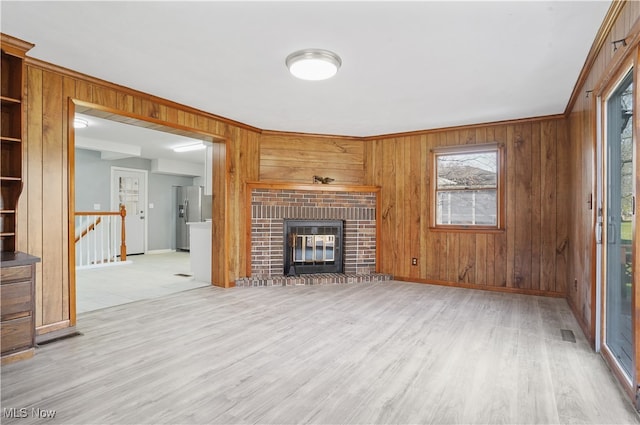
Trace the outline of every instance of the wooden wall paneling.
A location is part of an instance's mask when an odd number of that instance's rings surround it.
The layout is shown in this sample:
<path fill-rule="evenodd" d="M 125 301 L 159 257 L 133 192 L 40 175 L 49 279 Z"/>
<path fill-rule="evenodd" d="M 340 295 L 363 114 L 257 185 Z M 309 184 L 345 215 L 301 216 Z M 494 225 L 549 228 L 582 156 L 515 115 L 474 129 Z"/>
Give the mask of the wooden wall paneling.
<path fill-rule="evenodd" d="M 472 233 L 460 233 L 458 238 L 459 248 L 459 259 L 457 281 L 466 283 L 477 284 L 477 268 L 476 247 L 478 234 Z M 472 127 L 459 132 L 458 144 L 476 144 L 476 129 Z"/>
<path fill-rule="evenodd" d="M 168 123 L 177 124 L 178 122 L 178 111 L 176 108 L 172 107 L 167 107 L 166 110 L 165 115 L 165 119 Z M 221 134 L 214 131 L 207 131 L 212 134 Z M 212 127 L 211 124 L 210 127 Z"/>
<path fill-rule="evenodd" d="M 590 212 L 591 219 L 589 223 L 590 232 L 586 231 L 585 239 L 589 244 L 589 277 L 579 285 L 578 290 L 583 290 L 583 302 L 578 305 L 583 306 L 582 315 L 583 320 L 581 324 L 585 330 L 584 332 L 592 345 L 595 346 L 596 306 L 597 301 L 596 284 L 597 265 L 596 248 L 597 250 L 595 233 L 598 209 L 597 188 L 597 141 L 595 137 L 591 141 L 590 158 L 592 171 L 591 172 L 592 209 Z M 583 134 L 597 134 L 597 118 L 595 113 L 596 109 L 597 98 L 593 97 L 587 102 L 589 113 L 588 111 L 589 125 L 584 127 Z M 573 140 L 569 139 L 571 149 L 576 150 Z M 572 188 L 575 187 L 572 183 Z"/>
<path fill-rule="evenodd" d="M 142 109 L 140 107 L 136 108 L 135 104 L 138 103 L 134 97 L 128 93 L 118 92 L 117 95 L 117 109 L 123 111 L 130 113 L 134 113 L 137 109 L 138 110 Z"/>
<path fill-rule="evenodd" d="M 419 277 L 420 264 L 413 266 L 411 262 L 411 258 L 418 258 L 420 242 L 420 208 L 419 204 L 420 198 L 420 189 L 422 186 L 420 180 L 420 150 L 419 141 L 412 137 L 404 137 L 405 149 L 403 163 L 410 165 L 406 167 L 405 176 L 406 187 L 405 194 L 405 207 L 407 211 L 405 213 L 405 237 L 407 241 L 405 244 L 405 253 L 403 261 L 406 265 L 406 276 L 415 277 Z"/>
<path fill-rule="evenodd" d="M 365 141 L 363 144 L 363 184 L 371 184 L 375 178 L 374 171 L 374 167 L 371 161 L 375 161 L 376 156 L 374 152 L 375 146 L 376 141 Z"/>
<path fill-rule="evenodd" d="M 530 157 L 531 165 L 531 190 L 530 195 L 531 199 L 530 203 L 531 207 L 531 245 L 530 249 L 531 253 L 531 266 L 530 279 L 531 287 L 537 289 L 541 289 L 540 274 L 541 240 L 541 234 L 543 231 L 543 224 L 541 220 L 541 188 L 540 184 L 541 178 L 540 156 L 542 131 L 540 122 L 531 123 L 531 153 Z"/>
<path fill-rule="evenodd" d="M 393 138 L 394 150 L 394 155 L 392 156 L 394 173 L 394 192 L 393 197 L 394 209 L 393 222 L 391 226 L 391 238 L 393 249 L 393 255 L 395 259 L 392 266 L 393 274 L 401 276 L 406 266 L 403 261 L 404 253 L 405 234 L 404 227 L 404 206 L 405 202 L 404 191 L 404 172 L 405 172 L 403 160 L 404 145 L 401 139 Z"/>
<path fill-rule="evenodd" d="M 507 264 L 509 260 L 508 253 L 508 236 L 511 232 L 509 224 L 509 219 L 506 222 L 506 228 L 504 232 L 494 234 L 494 282 L 493 286 L 502 287 L 508 286 L 508 269 Z M 509 172 L 512 168 L 511 153 L 510 155 L 511 147 L 508 142 L 507 125 L 501 125 L 492 129 L 495 141 L 505 143 L 505 156 L 507 175 L 505 181 L 506 186 L 505 207 L 505 213 L 508 219 L 510 209 L 509 198 L 510 194 L 509 190 L 512 185 L 509 179 L 510 174 Z"/>
<path fill-rule="evenodd" d="M 181 125 L 192 128 L 197 128 L 197 120 L 196 116 L 192 113 L 188 112 L 186 112 L 182 115 L 183 119 Z"/>
<path fill-rule="evenodd" d="M 260 165 L 260 180 L 268 180 L 290 182 L 313 183 L 313 175 L 334 178 L 334 184 L 364 184 L 364 143 L 359 140 L 353 140 L 349 138 L 326 137 L 269 132 L 261 136 Z"/>
<path fill-rule="evenodd" d="M 67 119 L 62 119 L 62 162 L 61 175 L 63 188 L 62 193 L 62 238 L 60 242 L 61 246 L 62 288 L 62 314 L 63 320 L 67 320 L 71 318 L 71 312 L 73 309 L 75 318 L 75 305 L 71 306 L 72 300 L 75 304 L 75 296 L 71 297 L 71 292 L 70 288 L 71 280 L 70 273 L 75 273 L 68 268 L 69 249 L 75 250 L 75 245 L 71 246 L 67 243 L 67 237 L 70 228 L 69 215 L 69 198 L 73 192 L 69 191 L 70 181 L 69 174 L 70 166 L 74 166 L 73 157 L 69 157 L 69 106 L 68 99 L 74 98 L 76 89 L 76 81 L 68 77 L 63 77 L 63 86 L 62 103 L 63 117 Z"/>
<path fill-rule="evenodd" d="M 431 198 L 431 187 L 435 182 L 432 177 L 432 167 L 431 150 L 438 142 L 438 135 L 433 132 L 423 136 L 426 143 L 425 148 L 425 180 L 426 184 L 423 191 L 426 195 L 427 203 L 423 208 L 424 213 L 426 238 L 424 243 L 426 246 L 426 254 L 427 268 L 425 276 L 427 279 L 436 280 L 440 280 L 440 259 L 442 255 L 442 244 L 441 240 L 442 233 L 429 231 L 429 227 L 434 219 L 430 216 L 433 214 L 432 204 L 436 201 Z"/>
<path fill-rule="evenodd" d="M 593 218 L 587 202 L 589 196 L 592 191 L 592 181 L 591 177 L 594 160 L 591 150 L 581 150 L 573 149 L 570 153 L 570 160 L 575 163 L 569 170 L 569 176 L 572 186 L 578 190 L 572 190 L 573 204 L 571 210 L 571 219 L 580 225 L 569 226 L 569 234 L 573 247 L 568 250 L 567 261 L 570 272 L 566 280 L 568 284 L 567 293 L 573 303 L 580 306 L 581 313 L 590 315 L 590 308 L 583 301 L 585 294 L 590 292 L 590 281 L 591 245 L 590 240 Z M 587 101 L 581 99 L 582 111 L 574 115 L 573 119 L 569 123 L 569 131 L 581 135 L 590 134 L 589 128 L 590 122 Z M 575 281 L 582 284 L 576 286 Z M 585 323 L 591 322 L 588 318 Z"/>
<path fill-rule="evenodd" d="M 417 249 L 418 259 L 418 277 L 429 276 L 430 265 L 428 263 L 428 253 L 430 250 L 429 246 L 431 241 L 429 237 L 430 233 L 428 230 L 430 221 L 428 173 L 430 169 L 429 165 L 429 152 L 426 135 L 421 135 L 415 143 L 418 150 L 418 159 L 419 157 L 417 177 L 419 181 L 416 188 L 419 197 L 418 210 L 418 215 L 419 229 L 416 236 L 418 245 Z"/>
<path fill-rule="evenodd" d="M 531 196 L 532 188 L 531 157 L 532 147 L 531 124 L 523 124 L 514 126 L 513 154 L 515 171 L 515 216 L 513 234 L 514 232 L 514 249 L 513 253 L 514 287 L 531 289 L 531 245 L 532 237 L 531 233 L 532 213 Z"/>
<path fill-rule="evenodd" d="M 487 258 L 487 239 L 490 235 L 483 233 L 475 234 L 475 284 L 483 286 L 487 284 L 487 269 L 488 265 Z M 477 143 L 486 143 L 492 141 L 487 139 L 487 127 L 482 127 L 475 129 L 473 139 Z"/>
<path fill-rule="evenodd" d="M 109 108 L 113 109 L 117 109 L 118 105 L 118 98 L 116 90 L 109 88 L 101 86 L 93 85 L 92 99 L 91 102 Z"/>
<path fill-rule="evenodd" d="M 28 212 L 26 226 L 19 222 L 20 228 L 27 229 L 28 237 L 28 246 L 25 251 L 37 257 L 43 258 L 43 225 L 42 212 L 44 208 L 43 201 L 43 153 L 42 149 L 43 141 L 43 71 L 27 67 L 27 91 L 28 95 L 27 114 L 27 127 L 28 139 L 25 146 L 26 154 L 22 159 L 27 161 L 24 174 L 29 187 L 26 193 Z M 36 306 L 35 310 L 36 326 L 43 324 L 43 294 L 44 290 L 43 279 L 43 262 L 36 263 Z"/>
<path fill-rule="evenodd" d="M 177 118 L 176 122 L 180 125 L 184 126 L 185 124 L 185 116 L 186 112 L 180 109 L 178 109 L 177 112 Z"/>
<path fill-rule="evenodd" d="M 63 134 L 62 122 L 67 118 L 63 112 L 62 101 L 62 76 L 47 71 L 43 76 L 43 142 L 42 146 L 43 158 L 43 207 L 42 213 L 43 223 L 43 281 L 47 283 L 43 288 L 43 319 L 45 323 L 51 323 L 63 320 L 62 311 L 63 299 L 62 295 L 63 263 L 60 257 L 62 245 L 68 236 L 62 233 L 63 213 L 67 206 L 62 204 L 63 190 L 66 186 L 63 180 L 62 144 Z"/>
<path fill-rule="evenodd" d="M 241 230 L 227 235 L 227 249 L 230 251 L 226 261 L 226 267 L 229 271 L 229 277 L 235 276 L 240 269 L 239 258 L 245 259 L 241 248 L 245 246 L 242 236 L 244 233 L 244 210 L 238 209 L 245 204 L 243 199 L 237 199 L 238 191 L 244 193 L 244 182 L 242 179 L 241 153 L 246 144 L 239 129 L 234 129 L 230 131 L 224 131 L 229 140 L 233 140 L 233 143 L 228 143 L 226 147 L 226 168 L 227 180 L 226 184 L 227 202 L 225 213 L 226 217 L 226 224 L 227 228 L 233 228 Z"/>
<path fill-rule="evenodd" d="M 444 232 L 432 232 L 438 235 L 439 249 L 438 254 L 439 258 L 438 265 L 438 280 L 448 282 L 448 262 L 452 261 L 451 256 L 453 255 L 450 251 L 448 234 Z M 442 132 L 437 134 L 436 144 L 431 148 L 438 146 L 447 146 L 447 136 L 445 132 Z M 434 165 L 431 161 L 432 174 L 436 172 L 433 169 Z M 436 185 L 435 176 L 434 176 L 431 184 Z M 434 199 L 431 201 L 435 204 L 438 200 Z M 435 216 L 435 210 L 432 210 Z"/>
<path fill-rule="evenodd" d="M 569 198 L 569 185 L 570 179 L 568 162 L 570 155 L 570 149 L 566 125 L 564 120 L 558 121 L 557 138 L 557 174 L 558 178 L 556 182 L 557 186 L 557 200 L 559 204 L 559 208 L 557 208 L 556 235 L 556 267 L 555 292 L 565 293 L 567 289 L 568 269 L 567 258 L 570 245 L 568 234 L 569 228 L 569 209 L 566 205 L 570 205 Z"/>
<path fill-rule="evenodd" d="M 460 255 L 459 246 L 459 233 L 449 232 L 446 233 L 447 241 L 447 251 L 448 255 L 447 262 L 447 273 L 444 280 L 450 282 L 457 282 L 459 274 Z M 460 144 L 459 131 L 457 130 L 452 130 L 445 133 L 444 141 L 447 146 L 455 146 Z"/>
<path fill-rule="evenodd" d="M 595 310 L 592 310 L 592 304 L 595 304 L 595 275 L 596 271 L 595 242 L 595 226 L 597 209 L 596 194 L 596 175 L 595 138 L 591 144 L 591 148 L 585 151 L 586 155 L 582 164 L 584 182 L 582 186 L 585 194 L 583 198 L 582 209 L 585 212 L 581 229 L 581 239 L 585 248 L 581 251 L 584 259 L 582 283 L 578 289 L 578 303 L 582 308 L 582 318 L 584 324 L 595 323 Z M 584 116 L 582 134 L 596 133 L 595 126 L 596 126 L 595 105 L 597 100 L 594 96 L 585 101 L 586 110 L 582 115 Z M 569 283 L 568 294 L 573 291 L 571 276 L 569 276 L 568 285 Z M 576 246 L 572 245 L 568 253 L 575 252 Z M 591 205 L 587 205 L 586 200 L 590 200 Z M 568 139 L 569 145 L 571 150 L 571 143 Z M 571 227 L 571 221 L 568 226 Z"/>
<path fill-rule="evenodd" d="M 384 255 L 383 256 L 383 263 L 382 272 L 394 274 L 395 266 L 398 260 L 395 235 L 397 208 L 395 197 L 396 195 L 394 186 L 382 192 L 382 229 L 381 236 Z M 382 152 L 384 176 L 384 181 L 395 183 L 396 179 L 395 156 L 396 145 L 395 140 L 386 140 L 382 147 Z"/>
<path fill-rule="evenodd" d="M 507 254 L 506 287 L 514 287 L 515 269 L 514 271 L 515 248 L 515 243 L 517 216 L 518 210 L 516 206 L 517 199 L 516 196 L 517 191 L 516 170 L 518 166 L 516 158 L 516 131 L 514 125 L 509 125 L 507 128 L 507 142 L 508 150 L 506 154 L 508 158 L 507 160 L 510 164 L 507 168 L 507 174 L 506 183 L 507 187 L 506 194 L 506 204 Z"/>
<path fill-rule="evenodd" d="M 74 98 L 82 101 L 89 102 L 93 101 L 93 85 L 85 81 L 76 80 L 76 87 L 75 94 Z"/>
<path fill-rule="evenodd" d="M 477 140 L 476 139 L 476 135 L 477 129 L 471 127 L 467 129 L 462 131 L 462 135 L 460 141 L 461 144 L 475 144 Z M 464 142 L 462 141 L 464 138 Z"/>
<path fill-rule="evenodd" d="M 497 284 L 500 282 L 496 278 L 496 239 L 499 234 L 486 234 L 486 257 L 487 255 L 486 264 L 486 285 L 495 287 L 501 285 Z"/>
<path fill-rule="evenodd" d="M 484 262 L 484 282 L 480 281 L 478 283 L 491 286 L 495 286 L 495 239 L 496 235 L 492 233 L 484 235 L 484 238 L 486 243 L 485 254 L 486 258 Z M 494 126 L 489 128 L 477 129 L 477 139 L 480 142 L 492 142 L 496 141 Z M 481 133 L 483 137 L 480 137 Z"/>
<path fill-rule="evenodd" d="M 398 213 L 398 222 L 396 228 L 396 240 L 399 248 L 398 257 L 395 274 L 403 276 L 409 276 L 411 266 L 408 257 L 411 252 L 411 240 L 412 236 L 410 232 L 411 211 L 410 194 L 409 186 L 411 183 L 408 179 L 411 167 L 411 163 L 408 157 L 409 149 L 407 138 L 399 138 L 395 140 L 397 145 L 396 168 L 396 202 L 399 208 Z"/>
<path fill-rule="evenodd" d="M 556 263 L 555 246 L 556 236 L 555 232 L 556 224 L 556 155 L 557 123 L 552 121 L 542 123 L 542 132 L 540 156 L 541 166 L 541 180 L 540 184 L 542 201 L 541 206 L 541 222 L 545 225 L 544 229 L 541 233 L 541 257 L 540 259 L 541 271 L 540 277 L 541 281 L 540 290 L 555 290 L 555 268 Z"/>
<path fill-rule="evenodd" d="M 161 105 L 155 102 L 153 102 L 147 99 L 138 98 L 133 102 L 133 108 L 132 112 L 138 115 L 152 118 L 157 119 L 162 119 L 160 109 Z"/>
<path fill-rule="evenodd" d="M 571 186 L 574 188 L 581 188 L 582 184 L 579 169 L 582 165 L 582 155 L 579 149 L 572 149 L 569 164 L 569 172 L 571 179 Z M 572 272 L 569 278 L 572 282 L 573 279 L 582 280 L 582 276 L 583 272 L 582 267 L 579 266 L 581 259 L 580 253 L 570 249 L 568 259 Z M 567 207 L 574 212 L 574 219 L 582 219 L 579 208 L 580 190 L 573 190 L 569 199 L 570 205 Z M 581 133 L 581 113 L 572 113 L 569 118 L 569 130 L 571 134 L 577 134 Z M 582 245 L 578 240 L 581 226 L 572 226 L 569 234 L 577 249 Z M 578 305 L 577 294 L 574 289 L 572 284 L 567 293 L 567 300 L 570 305 Z M 582 107 L 583 99 L 577 99 L 576 104 Z M 574 272 L 579 270 L 580 277 Z"/>
<path fill-rule="evenodd" d="M 458 245 L 459 255 L 458 270 L 455 282 L 476 283 L 476 265 L 475 261 L 476 257 L 476 234 L 468 233 L 460 233 L 458 236 Z"/>
<path fill-rule="evenodd" d="M 257 181 L 259 173 L 259 154 L 260 150 L 259 139 L 259 134 L 243 129 L 235 129 L 234 144 L 229 147 L 230 188 L 229 214 L 230 228 L 242 230 L 230 234 L 231 239 L 230 244 L 230 270 L 234 276 L 248 276 L 250 272 L 247 268 L 247 251 L 250 241 L 243 235 L 247 234 L 245 216 L 247 197 L 245 181 Z"/>
<path fill-rule="evenodd" d="M 489 235 L 484 233 L 475 235 L 475 253 L 474 257 L 475 267 L 475 283 L 478 285 L 487 285 L 487 268 L 488 264 L 487 257 L 487 248 L 488 244 L 487 239 Z"/>
<path fill-rule="evenodd" d="M 28 156 L 28 142 L 29 138 L 28 131 L 28 105 L 29 103 L 28 98 L 29 94 L 27 88 L 27 72 L 26 65 L 23 70 L 23 75 L 22 104 L 23 113 L 22 126 L 22 181 L 23 185 L 21 193 L 16 206 L 16 223 L 24 223 L 25 225 L 19 228 L 16 234 L 15 250 L 28 253 L 28 190 L 29 185 L 27 172 Z"/>
<path fill-rule="evenodd" d="M 225 287 L 229 286 L 229 279 L 228 266 L 226 256 L 226 252 L 228 248 L 227 223 L 227 180 L 226 176 L 227 168 L 227 156 L 226 147 L 224 143 L 215 143 L 213 146 L 212 168 L 213 182 L 212 190 L 214 195 L 213 197 L 212 244 L 212 254 L 211 271 L 212 283 L 217 286 Z"/>
<path fill-rule="evenodd" d="M 75 328 L 77 321 L 77 276 L 75 271 L 76 257 L 75 231 L 68 234 L 66 243 L 68 247 L 66 259 L 66 267 L 69 271 L 68 274 L 68 294 L 66 294 L 69 302 L 69 325 Z M 68 210 L 67 216 L 68 222 L 68 228 L 75 228 L 75 218 L 76 204 L 75 199 L 76 195 L 75 172 L 75 129 L 72 128 L 66 133 L 68 137 L 67 142 L 68 170 L 67 176 L 68 192 L 67 206 Z M 75 97 L 68 98 L 68 120 L 72 120 L 76 112 L 76 106 L 73 100 Z M 77 91 L 78 84 L 74 84 Z"/>
<path fill-rule="evenodd" d="M 376 155 L 375 168 L 373 172 L 376 184 L 377 185 L 381 185 L 384 180 L 384 160 L 383 151 L 384 141 L 378 140 L 374 142 L 375 144 L 375 148 L 374 152 Z"/>

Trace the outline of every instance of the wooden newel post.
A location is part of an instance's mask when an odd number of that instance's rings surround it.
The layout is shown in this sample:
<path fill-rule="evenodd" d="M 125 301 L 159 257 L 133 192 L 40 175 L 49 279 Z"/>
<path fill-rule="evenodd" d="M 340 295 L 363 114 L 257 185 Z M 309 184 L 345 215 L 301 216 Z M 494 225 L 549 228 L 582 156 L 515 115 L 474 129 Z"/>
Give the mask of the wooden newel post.
<path fill-rule="evenodd" d="M 121 261 L 126 261 L 126 236 L 125 225 L 126 209 L 123 203 L 120 205 L 121 227 L 121 242 L 120 251 Z"/>

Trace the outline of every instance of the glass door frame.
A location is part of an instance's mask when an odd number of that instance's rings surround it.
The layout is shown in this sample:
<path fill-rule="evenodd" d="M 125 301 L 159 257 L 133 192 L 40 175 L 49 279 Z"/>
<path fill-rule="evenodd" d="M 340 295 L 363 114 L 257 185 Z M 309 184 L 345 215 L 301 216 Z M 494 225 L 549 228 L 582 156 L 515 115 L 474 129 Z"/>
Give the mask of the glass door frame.
<path fill-rule="evenodd" d="M 639 266 L 637 213 L 634 213 L 632 221 L 632 258 L 631 319 L 633 363 L 630 378 L 625 372 L 606 343 L 607 333 L 606 302 L 607 283 L 606 285 L 608 228 L 607 223 L 607 199 L 608 195 L 607 180 L 608 167 L 607 142 L 607 103 L 631 70 L 633 74 L 633 101 L 635 110 L 632 119 L 633 130 L 632 155 L 634 167 L 633 190 L 636 204 L 633 211 L 637 209 L 638 191 L 640 185 L 637 143 L 640 119 L 637 108 L 640 97 L 639 93 L 640 73 L 638 65 L 638 50 L 634 48 L 626 58 L 620 61 L 616 72 L 609 74 L 611 78 L 601 83 L 603 87 L 598 93 L 597 101 L 598 119 L 598 126 L 596 148 L 596 192 L 599 196 L 594 205 L 596 209 L 594 228 L 595 232 L 594 239 L 598 245 L 597 254 L 594 258 L 598 264 L 594 288 L 597 288 L 596 315 L 597 320 L 596 345 L 605 360 L 631 399 L 638 403 L 637 392 L 638 394 L 640 371 L 640 342 L 640 315 L 637 310 L 640 303 L 640 294 L 637 278 L 640 274 Z"/>

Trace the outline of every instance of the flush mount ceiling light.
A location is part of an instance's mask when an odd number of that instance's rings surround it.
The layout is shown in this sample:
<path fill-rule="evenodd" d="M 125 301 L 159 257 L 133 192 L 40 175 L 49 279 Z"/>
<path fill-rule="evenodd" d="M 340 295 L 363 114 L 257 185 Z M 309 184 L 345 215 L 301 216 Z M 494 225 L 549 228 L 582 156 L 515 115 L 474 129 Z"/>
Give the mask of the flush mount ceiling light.
<path fill-rule="evenodd" d="M 87 120 L 85 119 L 76 117 L 75 119 L 74 117 L 73 127 L 77 129 L 82 128 L 87 128 L 89 124 Z"/>
<path fill-rule="evenodd" d="M 336 74 L 341 65 L 341 60 L 339 56 L 331 51 L 319 49 L 305 49 L 294 52 L 287 57 L 285 62 L 291 74 L 300 79 L 316 81 L 331 78 Z"/>
<path fill-rule="evenodd" d="M 180 146 L 173 148 L 173 151 L 178 152 L 185 152 L 199 150 L 204 149 L 207 147 L 201 142 L 197 143 Z"/>

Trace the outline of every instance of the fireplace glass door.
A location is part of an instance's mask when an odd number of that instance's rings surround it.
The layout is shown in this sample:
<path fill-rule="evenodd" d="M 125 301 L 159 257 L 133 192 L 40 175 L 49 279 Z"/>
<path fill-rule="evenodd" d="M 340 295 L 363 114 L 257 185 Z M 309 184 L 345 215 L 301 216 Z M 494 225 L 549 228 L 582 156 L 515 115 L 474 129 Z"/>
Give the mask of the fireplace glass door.
<path fill-rule="evenodd" d="M 341 242 L 343 238 L 343 221 L 319 221 L 285 220 L 285 250 L 284 254 L 285 260 L 285 274 L 291 275 L 315 273 L 341 273 L 343 269 Z"/>

